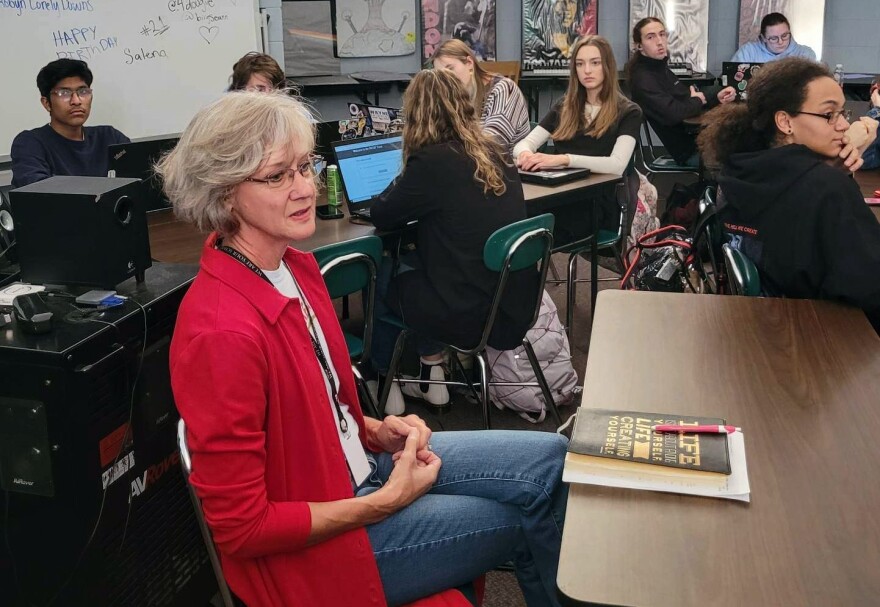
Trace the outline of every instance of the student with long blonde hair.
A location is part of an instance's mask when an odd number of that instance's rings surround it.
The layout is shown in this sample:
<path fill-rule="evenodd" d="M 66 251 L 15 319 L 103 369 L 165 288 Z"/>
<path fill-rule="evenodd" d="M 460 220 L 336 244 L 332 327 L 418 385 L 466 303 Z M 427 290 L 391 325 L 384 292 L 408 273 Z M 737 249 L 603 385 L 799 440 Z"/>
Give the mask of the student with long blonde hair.
<path fill-rule="evenodd" d="M 391 280 L 385 300 L 423 339 L 419 346 L 425 378 L 442 379 L 440 342 L 468 347 L 478 342 L 491 302 L 498 275 L 484 268 L 482 253 L 486 240 L 495 230 L 526 217 L 523 193 L 515 167 L 505 163 L 503 148 L 479 129 L 476 111 L 464 86 L 447 70 L 425 70 L 415 75 L 404 96 L 407 119 L 403 134 L 405 166 L 400 177 L 371 209 L 371 218 L 379 230 L 399 228 L 417 219 L 417 252 L 408 259 L 401 259 L 400 270 Z M 498 349 L 509 349 L 520 344 L 531 320 L 532 311 L 518 294 L 528 291 L 538 274 L 530 270 L 512 274 L 489 344 Z M 397 330 L 382 322 L 376 324 L 373 341 L 373 357 L 380 374 L 388 367 Z M 444 385 L 405 384 L 402 392 L 437 405 L 447 404 L 449 397 Z"/>
<path fill-rule="evenodd" d="M 488 72 L 481 67 L 471 49 L 459 39 L 450 39 L 439 46 L 432 57 L 434 69 L 450 70 L 466 88 L 477 111 L 483 130 L 494 138 L 508 150 L 529 132 L 528 106 L 522 93 L 513 81 L 499 74 Z"/>
<path fill-rule="evenodd" d="M 642 119 L 641 109 L 622 95 L 618 86 L 616 62 L 610 44 L 604 37 L 593 35 L 580 38 L 572 48 L 569 85 L 566 94 L 527 137 L 515 146 L 513 154 L 517 164 L 521 169 L 531 171 L 563 167 L 586 168 L 599 173 L 623 174 L 633 154 Z M 600 225 L 616 229 L 619 213 L 615 197 L 609 194 L 603 198 L 600 207 Z M 544 154 L 536 151 L 552 137 L 557 154 Z M 587 213 L 581 213 L 585 222 Z"/>

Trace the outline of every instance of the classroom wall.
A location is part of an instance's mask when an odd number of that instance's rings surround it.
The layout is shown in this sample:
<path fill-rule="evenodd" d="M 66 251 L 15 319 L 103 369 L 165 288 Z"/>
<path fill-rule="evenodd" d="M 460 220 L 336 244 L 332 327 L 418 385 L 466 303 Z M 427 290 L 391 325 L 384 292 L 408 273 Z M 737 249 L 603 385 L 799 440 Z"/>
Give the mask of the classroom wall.
<path fill-rule="evenodd" d="M 822 59 L 829 64 L 842 63 L 848 72 L 880 73 L 880 0 L 826 0 L 825 15 L 825 35 Z M 734 0 L 710 0 L 709 25 L 708 70 L 720 74 L 722 62 L 730 59 L 737 47 L 739 3 Z M 629 38 L 629 3 L 625 0 L 599 0 L 599 33 L 610 40 L 619 64 L 623 65 L 628 58 Z M 497 2 L 497 60 L 519 60 L 521 41 L 521 2 Z M 341 59 L 341 68 L 343 73 L 371 70 L 411 73 L 420 69 L 420 56 L 415 54 L 408 57 L 348 59 Z M 345 118 L 350 95 L 323 97 L 314 104 L 325 120 Z M 380 104 L 396 107 L 400 105 L 401 95 L 397 90 L 381 95 Z M 548 91 L 542 98 L 542 113 L 548 108 L 550 103 L 562 93 L 561 89 Z M 280 40 L 280 0 L 261 0 L 261 5 L 278 7 L 278 35 Z M 280 49 L 272 55 L 283 61 L 283 53 Z"/>

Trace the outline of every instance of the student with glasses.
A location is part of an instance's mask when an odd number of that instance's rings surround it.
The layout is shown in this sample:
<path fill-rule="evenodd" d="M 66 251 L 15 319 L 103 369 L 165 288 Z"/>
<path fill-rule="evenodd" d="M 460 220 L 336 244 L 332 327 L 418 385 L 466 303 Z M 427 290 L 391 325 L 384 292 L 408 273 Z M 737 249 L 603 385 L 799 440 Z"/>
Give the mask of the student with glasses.
<path fill-rule="evenodd" d="M 880 224 L 869 210 L 851 173 L 862 165 L 861 152 L 847 138 L 849 112 L 844 109 L 844 94 L 825 66 L 802 58 L 787 58 L 765 67 L 750 81 L 748 102 L 720 107 L 710 112 L 697 142 L 708 165 L 720 165 L 720 214 L 729 242 L 752 260 L 759 270 L 762 288 L 767 295 L 840 301 L 863 308 L 876 329 L 880 328 Z M 868 146 L 877 134 L 877 121 L 864 119 L 868 135 L 861 147 Z"/>
<path fill-rule="evenodd" d="M 49 114 L 49 123 L 41 127 L 21 132 L 13 141 L 11 151 L 13 179 L 12 186 L 19 187 L 57 175 L 94 176 L 107 176 L 109 161 L 107 149 L 109 145 L 130 142 L 126 136 L 111 126 L 84 127 L 90 115 L 93 93 L 91 86 L 94 76 L 85 62 L 71 59 L 59 59 L 48 64 L 39 71 L 37 78 L 37 86 L 40 92 L 42 105 Z"/>
<path fill-rule="evenodd" d="M 197 113 L 174 148 L 156 167 L 177 216 L 211 233 L 204 246 L 198 274 L 180 306 L 169 356 L 171 382 L 176 405 L 186 424 L 192 467 L 191 480 L 220 553 L 224 576 L 233 592 L 250 607 L 402 605 L 416 600 L 418 607 L 457 607 L 469 603 L 453 589 L 508 561 L 514 562 L 529 605 L 555 605 L 555 578 L 567 490 L 561 478 L 567 439 L 554 433 L 513 431 L 433 432 L 415 415 L 366 418 L 360 407 L 345 340 L 314 256 L 292 248 L 315 233 L 316 176 L 313 127 L 306 106 L 283 92 L 227 94 Z M 459 232 L 467 233 L 479 208 L 461 209 Z M 437 191 L 466 173 L 445 173 L 434 185 Z M 483 203 L 486 208 L 508 202 L 493 197 Z M 426 167 L 409 164 L 407 171 L 423 171 Z"/>
<path fill-rule="evenodd" d="M 780 13 L 776 12 L 765 15 L 761 22 L 759 40 L 748 42 L 738 49 L 732 58 L 732 62 L 757 63 L 769 62 L 788 57 L 800 57 L 815 61 L 816 57 L 815 53 L 810 47 L 799 44 L 795 41 L 791 33 L 791 27 L 786 17 Z"/>
<path fill-rule="evenodd" d="M 286 78 L 283 71 L 274 58 L 267 54 L 253 51 L 248 53 L 239 59 L 233 66 L 233 70 L 230 80 L 229 91 L 245 90 L 249 91 L 264 92 L 275 90 L 281 90 L 287 88 Z"/>

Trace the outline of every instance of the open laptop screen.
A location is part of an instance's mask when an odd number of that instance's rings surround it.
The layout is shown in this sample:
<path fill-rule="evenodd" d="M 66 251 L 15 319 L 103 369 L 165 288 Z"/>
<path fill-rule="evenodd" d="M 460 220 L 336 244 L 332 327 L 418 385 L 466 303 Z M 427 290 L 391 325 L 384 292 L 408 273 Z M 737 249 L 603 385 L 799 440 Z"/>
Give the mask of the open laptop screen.
<path fill-rule="evenodd" d="M 350 203 L 356 204 L 373 199 L 383 192 L 388 185 L 400 172 L 403 162 L 402 135 L 398 133 L 393 135 L 361 139 L 350 140 L 334 143 L 334 148 L 340 173 L 347 197 Z"/>

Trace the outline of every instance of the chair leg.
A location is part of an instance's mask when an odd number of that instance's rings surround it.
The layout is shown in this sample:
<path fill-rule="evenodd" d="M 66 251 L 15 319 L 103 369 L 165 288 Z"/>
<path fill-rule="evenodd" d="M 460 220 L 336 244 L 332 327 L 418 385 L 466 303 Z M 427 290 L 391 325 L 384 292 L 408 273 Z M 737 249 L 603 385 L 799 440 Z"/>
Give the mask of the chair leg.
<path fill-rule="evenodd" d="M 552 413 L 556 422 L 557 427 L 562 426 L 562 419 L 544 375 L 532 346 L 528 339 L 524 337 L 523 345 L 544 397 L 547 407 Z"/>
<path fill-rule="evenodd" d="M 558 272 L 553 260 L 552 256 L 551 255 L 549 262 L 549 267 L 550 271 L 553 276 L 553 280 L 559 281 L 560 280 Z"/>
<path fill-rule="evenodd" d="M 480 368 L 480 392 L 484 423 L 486 430 L 491 429 L 490 414 L 491 404 L 489 399 L 488 386 L 490 379 L 490 368 L 485 350 L 475 355 L 476 360 Z"/>
<path fill-rule="evenodd" d="M 384 418 L 386 405 L 392 383 L 397 375 L 398 368 L 406 340 L 409 334 L 409 330 L 403 329 L 396 340 L 392 359 L 389 367 L 387 373 L 378 404 L 378 410 L 380 414 L 379 420 Z"/>
<path fill-rule="evenodd" d="M 475 399 L 475 400 L 479 401 L 480 397 L 475 388 L 473 384 L 468 377 L 466 372 L 464 368 L 455 351 L 450 351 L 450 360 L 453 360 L 455 365 L 460 373 L 462 377 L 462 381 L 467 384 L 467 385 Z"/>
<path fill-rule="evenodd" d="M 566 330 L 570 340 L 573 334 L 574 311 L 576 296 L 577 264 L 578 253 L 570 253 L 569 258 L 567 272 L 566 295 L 567 293 L 566 320 Z"/>
<path fill-rule="evenodd" d="M 361 397 L 362 408 L 368 410 L 367 414 L 376 419 L 381 419 L 376 402 L 370 392 L 366 382 L 361 373 L 357 365 L 353 363 L 351 366 L 353 374 L 355 378 L 356 385 Z"/>

